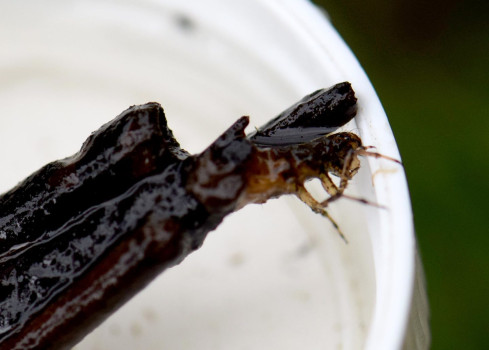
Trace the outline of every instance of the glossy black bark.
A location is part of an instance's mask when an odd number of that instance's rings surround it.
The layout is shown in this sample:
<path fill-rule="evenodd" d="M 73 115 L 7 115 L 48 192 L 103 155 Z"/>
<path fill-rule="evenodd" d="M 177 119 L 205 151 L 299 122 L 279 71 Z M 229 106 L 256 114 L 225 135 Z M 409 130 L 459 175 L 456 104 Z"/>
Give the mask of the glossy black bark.
<path fill-rule="evenodd" d="M 163 270 L 178 263 L 186 256 L 201 245 L 207 233 L 215 228 L 229 212 L 234 210 L 235 197 L 229 197 L 229 191 L 212 190 L 216 183 L 230 172 L 239 174 L 251 152 L 251 145 L 244 135 L 247 119 L 241 120 L 200 155 L 191 156 L 180 148 L 166 124 L 163 111 L 159 105 L 153 103 L 131 108 L 93 134 L 75 156 L 49 164 L 25 180 L 14 189 L 0 197 L 1 266 L 0 275 L 0 339 L 2 348 L 27 349 L 51 347 L 64 348 L 72 345 Z M 212 173 L 217 177 L 207 184 L 213 197 L 197 199 L 186 187 L 188 177 L 196 178 L 196 173 L 204 174 L 206 161 L 221 166 L 222 170 Z M 232 182 L 238 193 L 244 186 L 244 176 L 233 176 Z"/>
<path fill-rule="evenodd" d="M 250 135 L 250 138 L 255 144 L 263 146 L 273 146 L 288 145 L 307 142 L 327 134 L 333 132 L 351 120 L 355 116 L 357 111 L 356 98 L 353 90 L 349 82 L 341 82 L 328 89 L 320 89 L 306 96 L 301 100 L 284 111 L 257 130 L 256 132 Z"/>

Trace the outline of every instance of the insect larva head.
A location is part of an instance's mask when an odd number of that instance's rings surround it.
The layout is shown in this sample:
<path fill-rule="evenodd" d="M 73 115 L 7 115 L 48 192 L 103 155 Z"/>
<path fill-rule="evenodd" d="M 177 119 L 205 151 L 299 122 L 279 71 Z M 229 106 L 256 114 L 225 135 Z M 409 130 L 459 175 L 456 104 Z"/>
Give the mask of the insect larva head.
<path fill-rule="evenodd" d="M 356 150 L 363 148 L 361 140 L 358 136 L 352 133 L 343 132 L 327 136 L 325 140 L 325 147 L 326 151 L 324 155 L 323 163 L 325 167 L 324 171 L 331 173 L 334 175 L 351 179 L 357 172 L 360 166 L 360 163 Z"/>

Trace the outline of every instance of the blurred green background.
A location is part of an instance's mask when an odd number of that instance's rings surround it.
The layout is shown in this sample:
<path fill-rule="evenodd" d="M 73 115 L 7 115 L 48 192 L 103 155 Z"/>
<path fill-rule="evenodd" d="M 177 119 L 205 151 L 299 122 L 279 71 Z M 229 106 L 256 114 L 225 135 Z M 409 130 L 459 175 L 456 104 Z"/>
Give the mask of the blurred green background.
<path fill-rule="evenodd" d="M 327 10 L 333 24 L 358 58 L 372 82 L 385 108 L 401 152 L 410 188 L 417 234 L 426 274 L 431 310 L 432 349 L 489 349 L 489 231 L 485 223 L 489 218 L 489 70 L 489 1 L 461 0 L 432 1 L 412 0 L 316 0 L 316 4 Z"/>

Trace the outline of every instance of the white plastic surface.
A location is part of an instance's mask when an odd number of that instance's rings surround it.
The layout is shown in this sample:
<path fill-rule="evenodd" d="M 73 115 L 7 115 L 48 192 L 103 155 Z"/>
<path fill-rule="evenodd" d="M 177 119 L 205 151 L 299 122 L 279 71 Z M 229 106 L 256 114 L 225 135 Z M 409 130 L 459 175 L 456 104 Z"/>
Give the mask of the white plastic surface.
<path fill-rule="evenodd" d="M 241 115 L 251 115 L 251 128 L 262 124 L 310 91 L 346 80 L 351 82 L 358 96 L 359 116 L 344 129 L 358 133 L 365 144 L 377 146 L 377 152 L 400 159 L 383 107 L 360 65 L 323 15 L 308 2 L 289 0 L 260 1 L 240 0 L 227 1 L 99 0 L 38 2 L 21 0 L 0 3 L 0 162 L 0 191 L 6 190 L 46 162 L 75 153 L 87 135 L 130 105 L 156 100 L 164 106 L 169 124 L 182 146 L 191 152 L 199 152 Z M 349 193 L 386 206 L 385 210 L 344 199 L 334 203 L 330 211 L 350 241 L 346 245 L 327 221 L 293 198 L 281 198 L 260 206 L 250 206 L 231 216 L 214 232 L 210 234 L 203 247 L 178 266 L 166 272 L 80 343 L 77 350 L 106 349 L 354 349 L 389 350 L 402 348 L 406 334 L 410 334 L 409 349 L 425 349 L 429 340 L 426 321 L 427 307 L 423 302 L 411 304 L 414 285 L 416 248 L 409 197 L 402 167 L 392 162 L 370 158 L 363 161 L 361 170 L 349 187 Z M 412 305 L 417 305 L 414 330 L 408 333 L 408 319 Z M 424 296 L 422 282 L 418 294 Z"/>

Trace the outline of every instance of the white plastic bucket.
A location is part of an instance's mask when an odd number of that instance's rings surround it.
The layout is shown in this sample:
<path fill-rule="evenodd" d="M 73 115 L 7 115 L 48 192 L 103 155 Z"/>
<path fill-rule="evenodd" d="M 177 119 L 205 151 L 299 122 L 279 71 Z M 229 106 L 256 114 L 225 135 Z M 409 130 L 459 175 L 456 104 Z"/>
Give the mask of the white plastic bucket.
<path fill-rule="evenodd" d="M 260 125 L 311 91 L 346 80 L 351 82 L 358 98 L 359 115 L 343 129 L 358 133 L 366 145 L 376 146 L 378 152 L 399 159 L 397 147 L 384 111 L 364 71 L 323 14 L 306 0 L 250 0 L 216 1 L 111 0 L 53 1 L 45 2 L 27 1 L 3 2 L 0 6 L 0 136 L 0 191 L 4 191 L 48 161 L 74 154 L 88 134 L 131 105 L 157 100 L 164 106 L 170 126 L 183 147 L 192 152 L 200 152 L 242 114 L 251 116 L 251 127 Z M 181 264 L 162 275 L 79 344 L 76 349 L 345 349 L 426 349 L 429 343 L 428 310 L 417 253 L 408 191 L 402 166 L 386 160 L 367 158 L 347 192 L 386 206 L 386 210 L 343 199 L 333 204 L 330 211 L 350 241 L 346 245 L 328 221 L 314 213 L 295 198 L 281 198 L 260 206 L 252 205 L 229 217 L 206 241 L 204 246 Z"/>

